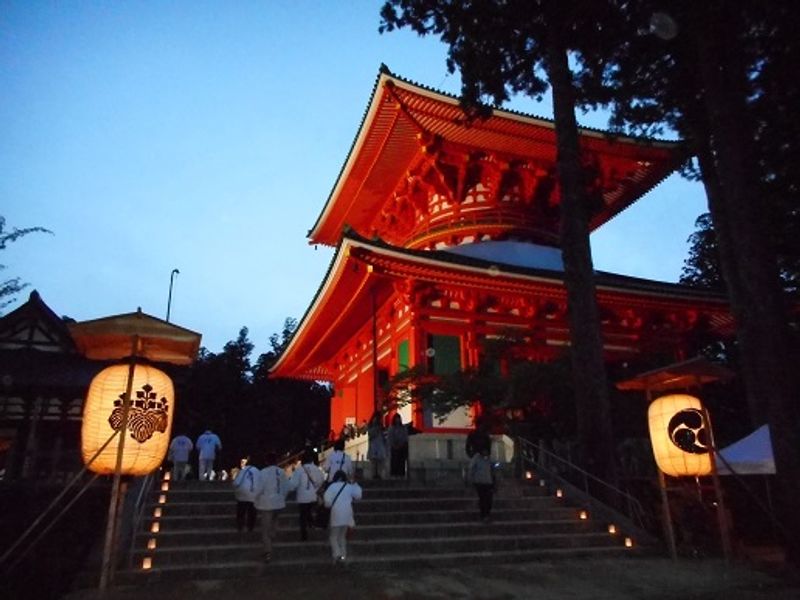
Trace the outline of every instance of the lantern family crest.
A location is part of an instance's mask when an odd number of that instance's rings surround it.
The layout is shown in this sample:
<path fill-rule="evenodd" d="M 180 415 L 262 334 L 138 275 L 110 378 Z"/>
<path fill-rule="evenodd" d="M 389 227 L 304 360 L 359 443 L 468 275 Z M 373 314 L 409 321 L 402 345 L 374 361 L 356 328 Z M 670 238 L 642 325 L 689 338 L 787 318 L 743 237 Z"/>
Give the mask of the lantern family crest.
<path fill-rule="evenodd" d="M 131 437 L 139 443 L 143 443 L 150 439 L 156 431 L 163 433 L 168 429 L 169 401 L 166 396 L 158 397 L 150 384 L 146 384 L 136 392 L 136 400 L 132 401 L 131 414 L 128 428 Z M 114 409 L 108 420 L 113 429 L 118 429 L 122 427 L 122 417 L 124 410 L 123 404 L 125 400 L 125 394 L 121 393 L 118 399 L 114 401 Z"/>

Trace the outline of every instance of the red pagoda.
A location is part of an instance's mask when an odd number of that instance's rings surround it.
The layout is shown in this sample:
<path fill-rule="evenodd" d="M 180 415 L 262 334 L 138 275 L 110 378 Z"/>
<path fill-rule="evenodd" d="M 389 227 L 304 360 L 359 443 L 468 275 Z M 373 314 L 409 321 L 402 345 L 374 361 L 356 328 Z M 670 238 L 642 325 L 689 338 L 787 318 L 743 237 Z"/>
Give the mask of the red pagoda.
<path fill-rule="evenodd" d="M 439 375 L 478 365 L 483 340 L 512 332 L 526 341 L 522 353 L 527 360 L 548 361 L 561 354 L 569 343 L 566 294 L 558 235 L 560 194 L 556 173 L 556 141 L 553 121 L 495 108 L 488 118 L 469 118 L 454 97 L 408 82 L 384 70 L 378 77 L 366 114 L 330 197 L 308 236 L 310 243 L 337 247 L 329 269 L 287 348 L 273 368 L 272 376 L 332 381 L 331 426 L 333 430 L 368 419 L 379 402 L 381 384 L 399 372 L 417 365 Z M 607 360 L 624 360 L 656 353 L 684 359 L 692 340 L 700 333 L 730 334 L 733 324 L 725 298 L 686 286 L 597 272 L 596 283 Z M 581 145 L 593 203 L 590 224 L 593 231 L 637 200 L 669 175 L 684 158 L 680 143 L 627 137 L 592 129 L 581 129 Z M 404 410 L 404 420 L 425 433 L 462 431 L 472 426 L 469 413 L 458 411 L 440 423 L 419 405 Z"/>

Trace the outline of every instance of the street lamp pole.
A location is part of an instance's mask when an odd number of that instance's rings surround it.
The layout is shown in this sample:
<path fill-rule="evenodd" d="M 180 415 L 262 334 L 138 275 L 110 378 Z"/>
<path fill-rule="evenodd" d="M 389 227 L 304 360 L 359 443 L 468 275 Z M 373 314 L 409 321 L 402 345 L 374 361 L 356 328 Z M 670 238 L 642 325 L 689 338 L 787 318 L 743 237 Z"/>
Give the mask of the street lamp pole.
<path fill-rule="evenodd" d="M 170 278 L 169 290 L 167 308 L 166 317 L 166 321 L 169 322 L 170 318 L 170 313 L 172 297 L 173 284 L 175 275 L 179 274 L 181 272 L 176 268 L 171 271 Z"/>

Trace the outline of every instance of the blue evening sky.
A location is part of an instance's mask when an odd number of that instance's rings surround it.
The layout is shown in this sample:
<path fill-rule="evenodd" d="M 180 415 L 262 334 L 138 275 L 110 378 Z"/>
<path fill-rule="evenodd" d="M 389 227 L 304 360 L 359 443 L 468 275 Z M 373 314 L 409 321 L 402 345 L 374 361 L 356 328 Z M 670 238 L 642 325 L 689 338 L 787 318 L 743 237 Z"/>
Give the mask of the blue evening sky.
<path fill-rule="evenodd" d="M 81 321 L 141 309 L 157 317 L 165 317 L 170 274 L 177 267 L 171 311 L 172 322 L 203 333 L 203 346 L 216 353 L 246 325 L 258 353 L 266 351 L 270 334 L 280 331 L 286 317 L 302 318 L 326 270 L 334 250 L 309 246 L 306 238 L 333 186 L 363 116 L 381 61 L 402 77 L 451 93 L 459 93 L 459 77 L 445 72 L 446 48 L 434 38 L 420 38 L 408 31 L 378 34 L 380 0 L 343 2 L 299 1 L 45 2 L 0 0 L 0 212 L 9 227 L 45 226 L 55 235 L 31 235 L 11 245 L 0 256 L 4 277 L 19 276 L 31 285 L 6 312 L 19 305 L 34 288 L 55 312 Z M 688 250 L 686 241 L 706 203 L 701 186 L 673 176 L 592 236 L 596 269 L 666 281 L 677 281 Z M 508 106 L 516 110 L 552 118 L 550 105 L 521 97 Z M 582 125 L 604 127 L 603 115 L 578 115 Z"/>

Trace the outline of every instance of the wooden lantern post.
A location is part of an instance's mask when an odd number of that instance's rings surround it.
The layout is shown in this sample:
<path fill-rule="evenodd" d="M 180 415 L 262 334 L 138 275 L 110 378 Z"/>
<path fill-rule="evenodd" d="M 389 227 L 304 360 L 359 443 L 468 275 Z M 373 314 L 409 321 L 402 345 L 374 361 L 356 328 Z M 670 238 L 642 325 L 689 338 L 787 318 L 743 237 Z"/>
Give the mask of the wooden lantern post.
<path fill-rule="evenodd" d="M 130 409 L 133 378 L 140 341 L 139 336 L 133 335 L 130 359 L 125 395 L 123 401 L 122 417 L 120 426 L 115 469 L 112 484 L 111 498 L 109 504 L 99 587 L 102 591 L 106 589 L 112 576 L 113 566 L 112 556 L 117 530 L 117 516 L 122 498 L 125 490 L 121 490 L 122 465 L 128 420 Z"/>

